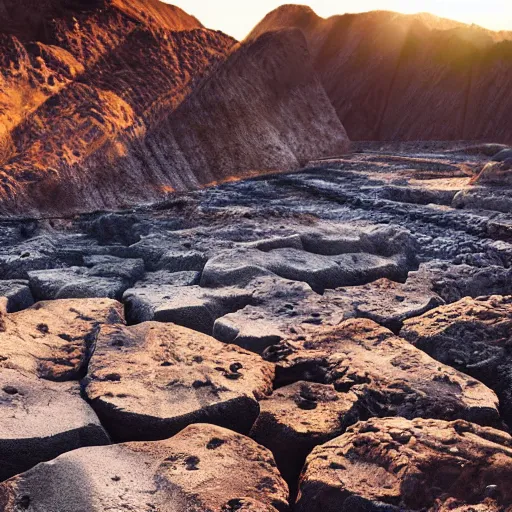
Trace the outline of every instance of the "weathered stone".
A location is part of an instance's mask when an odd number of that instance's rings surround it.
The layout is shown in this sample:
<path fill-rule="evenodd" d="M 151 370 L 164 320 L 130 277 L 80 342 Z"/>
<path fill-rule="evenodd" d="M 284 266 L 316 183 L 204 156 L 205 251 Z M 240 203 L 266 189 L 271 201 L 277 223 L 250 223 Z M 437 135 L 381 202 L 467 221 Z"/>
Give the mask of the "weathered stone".
<path fill-rule="evenodd" d="M 49 463 L 41 464 L 32 470 L 0 484 L 0 509 L 6 512 L 17 512 L 21 507 L 44 511 L 75 512 L 103 512 L 107 510 L 132 510 L 140 512 L 164 511 L 173 512 L 192 512 L 250 510 L 256 512 L 286 512 L 288 489 L 278 472 L 270 452 L 250 439 L 225 429 L 211 425 L 192 425 L 174 437 L 165 441 L 123 444 L 104 447 L 83 448 L 63 455 Z"/>
<path fill-rule="evenodd" d="M 15 369 L 47 379 L 56 381 L 73 380 L 80 378 L 86 368 L 90 353 L 93 349 L 100 325 L 123 323 L 122 305 L 110 299 L 76 299 L 74 300 L 60 300 L 38 303 L 22 312 L 5 315 L 5 331 L 0 333 L 0 369 Z"/>
<path fill-rule="evenodd" d="M 98 240 L 101 245 L 108 245 L 114 243 L 119 243 L 128 246 L 134 244 L 140 240 L 141 236 L 141 232 L 137 217 L 133 215 L 124 215 L 112 213 L 108 213 L 103 215 L 91 222 L 88 228 L 89 233 Z"/>
<path fill-rule="evenodd" d="M 318 326 L 333 326 L 348 318 L 357 317 L 369 318 L 397 332 L 405 319 L 419 315 L 443 303 L 442 299 L 435 293 L 429 289 L 429 284 L 417 280 L 400 283 L 382 279 L 366 285 L 326 290 L 322 297 L 315 293 L 304 283 L 269 276 L 254 279 L 246 287 L 253 290 L 249 305 L 216 320 L 212 334 L 219 340 L 237 345 L 258 353 L 281 339 L 293 338 L 297 336 L 305 336 L 318 330 Z"/>
<path fill-rule="evenodd" d="M 28 285 L 28 281 L 20 280 L 10 280 L 6 281 L 0 281 L 0 296 L 7 298 L 7 312 L 16 312 L 31 306 L 34 302 L 34 299 Z"/>
<path fill-rule="evenodd" d="M 77 267 L 70 267 L 72 268 L 48 270 L 29 272 L 29 277 L 30 287 L 34 296 L 38 301 L 45 300 L 67 299 L 74 298 L 105 298 L 119 299 L 125 290 L 129 287 L 128 283 L 119 278 L 91 276 L 87 268 Z"/>
<path fill-rule="evenodd" d="M 116 440 L 133 440 L 162 439 L 175 434 L 189 424 L 204 422 L 214 423 L 244 433 L 248 432 L 258 415 L 259 407 L 257 400 L 271 393 L 274 367 L 260 358 L 235 346 L 223 344 L 208 336 L 171 324 L 147 322 L 136 326 L 104 326 L 98 338 L 85 383 L 85 393 L 105 426 Z"/>
<path fill-rule="evenodd" d="M 14 370 L 0 369 L 0 481 L 4 480 L 27 470 L 41 462 L 50 460 L 65 452 L 86 446 L 109 444 L 109 439 L 93 410 L 80 396 L 79 385 L 64 383 L 53 383 L 33 377 L 27 377 Z"/>
<path fill-rule="evenodd" d="M 507 424 L 512 425 L 512 302 L 512 297 L 493 296 L 474 299 L 467 297 L 457 302 L 433 310 L 420 317 L 406 321 L 400 335 L 434 358 L 478 379 L 495 391 L 499 397 L 502 414 Z"/>
<path fill-rule="evenodd" d="M 362 417 L 379 416 L 401 416 L 407 418 L 423 417 L 449 420 L 464 419 L 485 425 L 503 427 L 498 412 L 498 401 L 494 392 L 472 378 L 438 362 L 386 329 L 368 320 L 349 320 L 336 327 L 312 333 L 304 340 L 283 342 L 266 350 L 264 355 L 266 359 L 276 363 L 276 387 L 302 380 L 333 384 L 337 391 L 354 393 L 358 398 L 358 408 Z"/>
<path fill-rule="evenodd" d="M 308 455 L 314 447 L 342 434 L 348 426 L 356 422 L 359 418 L 357 408 L 358 397 L 353 393 L 338 393 L 332 385 L 327 385 L 301 381 L 275 390 L 272 395 L 260 402 L 261 412 L 249 435 L 260 444 L 270 449 L 274 455 L 278 468 L 288 484 L 293 494 L 296 490 L 299 474 Z"/>
<path fill-rule="evenodd" d="M 110 278 L 118 278 L 128 283 L 133 283 L 144 277 L 144 263 L 142 259 L 127 259 L 110 256 L 98 256 L 89 256 L 84 258 L 84 265 L 90 269 L 87 273 L 87 275 Z"/>
<path fill-rule="evenodd" d="M 363 253 L 344 254 L 336 256 L 326 256 L 292 248 L 285 248 L 271 250 L 267 252 L 255 250 L 233 251 L 210 259 L 204 269 L 201 280 L 201 286 L 210 287 L 236 285 L 243 286 L 248 284 L 249 280 L 256 276 L 271 273 L 286 279 L 305 282 L 314 290 L 322 294 L 325 289 L 330 289 L 346 286 L 365 284 L 381 277 L 388 277 L 392 279 L 405 279 L 409 270 L 404 260 L 399 256 L 387 258 L 375 255 Z"/>
<path fill-rule="evenodd" d="M 437 294 L 448 303 L 455 302 L 467 296 L 475 298 L 486 295 L 507 295 L 512 294 L 512 269 L 493 265 L 480 268 L 468 265 L 454 265 L 448 262 L 438 261 L 434 261 L 421 265 L 419 271 L 410 273 L 408 283 L 428 289 Z"/>
<path fill-rule="evenodd" d="M 237 288 L 205 289 L 197 286 L 150 285 L 145 287 L 137 287 L 127 290 L 122 297 L 125 304 L 128 323 L 139 323 L 153 320 L 161 322 L 170 322 L 208 334 L 212 333 L 216 319 L 243 307 L 251 301 L 251 291 Z"/>
<path fill-rule="evenodd" d="M 512 491 L 508 483 L 512 478 L 512 439 L 509 434 L 487 427 L 483 427 L 460 420 L 454 422 L 426 419 L 407 420 L 402 418 L 385 418 L 359 423 L 352 427 L 343 435 L 315 449 L 308 458 L 301 478 L 299 497 L 294 509 L 298 512 L 403 512 L 423 511 L 434 512 L 452 510 L 497 512 L 507 510 L 512 502 Z"/>
<path fill-rule="evenodd" d="M 202 271 L 208 259 L 206 255 L 197 251 L 182 251 L 170 250 L 163 254 L 157 264 L 157 270 L 166 270 L 170 272 L 191 271 Z"/>
<path fill-rule="evenodd" d="M 512 158 L 512 148 L 504 148 L 493 156 L 492 160 L 496 162 L 502 162 L 508 159 Z"/>

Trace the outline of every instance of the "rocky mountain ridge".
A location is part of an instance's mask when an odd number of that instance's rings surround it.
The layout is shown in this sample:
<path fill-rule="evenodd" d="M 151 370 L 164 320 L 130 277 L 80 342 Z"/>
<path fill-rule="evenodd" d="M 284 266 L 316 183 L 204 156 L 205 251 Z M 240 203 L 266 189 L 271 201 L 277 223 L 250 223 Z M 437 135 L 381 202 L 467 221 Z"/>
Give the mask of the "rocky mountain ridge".
<path fill-rule="evenodd" d="M 312 9 L 304 6 L 285 5 L 268 14 L 249 36 L 250 40 L 266 32 L 291 27 L 299 28 L 305 35 L 313 57 L 315 68 L 351 140 L 480 140 L 512 144 L 512 133 L 508 113 L 511 109 L 509 90 L 512 78 L 510 73 L 512 58 L 512 32 L 494 32 L 474 25 L 470 26 L 426 14 L 406 15 L 384 11 L 375 11 L 359 14 L 347 14 L 324 19 L 316 15 Z"/>

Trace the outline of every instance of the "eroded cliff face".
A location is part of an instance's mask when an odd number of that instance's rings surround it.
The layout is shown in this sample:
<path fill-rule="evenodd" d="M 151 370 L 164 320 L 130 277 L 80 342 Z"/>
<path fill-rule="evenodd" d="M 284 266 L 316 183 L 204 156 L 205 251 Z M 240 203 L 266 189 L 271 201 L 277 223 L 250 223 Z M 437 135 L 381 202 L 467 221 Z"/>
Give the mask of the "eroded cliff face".
<path fill-rule="evenodd" d="M 70 213 L 101 208 L 112 208 L 157 199 L 174 190 L 183 190 L 266 171 L 288 170 L 300 167 L 310 159 L 345 152 L 349 139 L 315 74 L 303 35 L 293 30 L 266 36 L 240 48 L 235 40 L 219 32 L 204 29 L 198 21 L 174 7 L 151 0 L 135 2 L 114 1 L 91 3 L 64 1 L 35 6 L 24 24 L 1 25 L 2 89 L 0 96 L 0 212 L 9 214 Z M 3 3 L 3 11 L 14 20 L 24 19 L 16 3 Z"/>
<path fill-rule="evenodd" d="M 309 7 L 284 6 L 269 14 L 254 30 L 247 39 L 251 40 L 266 32 L 289 27 L 299 28 L 306 35 L 315 63 L 315 67 L 329 96 L 350 137 L 354 140 L 441 140 L 478 139 L 510 143 L 512 139 L 512 124 L 507 114 L 512 108 L 512 99 L 509 93 L 512 79 L 512 32 L 494 32 L 425 14 L 409 16 L 390 12 L 378 11 L 361 14 L 350 14 L 324 19 L 316 15 Z"/>

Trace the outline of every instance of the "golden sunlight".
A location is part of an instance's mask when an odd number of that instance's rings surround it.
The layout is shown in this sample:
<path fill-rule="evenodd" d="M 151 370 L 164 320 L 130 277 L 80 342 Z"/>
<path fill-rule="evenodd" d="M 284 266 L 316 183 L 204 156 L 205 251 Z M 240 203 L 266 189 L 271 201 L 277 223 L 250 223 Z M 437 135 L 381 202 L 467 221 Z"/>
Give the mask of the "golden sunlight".
<path fill-rule="evenodd" d="M 341 2 L 337 0 L 311 0 L 294 2 L 300 4 L 309 5 L 318 15 L 326 17 L 347 12 L 360 12 L 374 10 L 389 10 L 407 13 L 429 12 L 438 16 L 449 18 L 470 24 L 476 24 L 494 30 L 512 30 L 512 3 L 508 0 L 361 0 L 355 2 Z M 281 5 L 292 2 L 273 0 L 244 1 L 224 0 L 167 0 L 168 2 L 178 6 L 197 17 L 208 27 L 221 30 L 239 39 L 243 39 L 250 31 L 267 13 Z"/>

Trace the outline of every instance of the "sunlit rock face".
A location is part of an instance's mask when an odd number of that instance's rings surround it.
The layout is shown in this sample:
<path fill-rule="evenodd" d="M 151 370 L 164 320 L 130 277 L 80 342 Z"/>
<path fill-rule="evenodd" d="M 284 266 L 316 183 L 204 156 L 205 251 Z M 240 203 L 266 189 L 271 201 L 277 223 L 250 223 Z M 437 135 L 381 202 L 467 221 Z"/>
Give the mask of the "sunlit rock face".
<path fill-rule="evenodd" d="M 251 33 L 249 40 L 266 32 L 289 27 L 299 28 L 305 34 L 322 82 L 351 140 L 488 140 L 512 143 L 512 127 L 508 114 L 512 106 L 509 90 L 512 79 L 512 32 L 494 32 L 425 14 L 411 16 L 382 11 L 337 16 L 327 19 L 320 18 L 309 8 L 301 6 L 284 6 L 269 14 Z"/>
<path fill-rule="evenodd" d="M 95 2 L 54 1 L 32 6 L 30 2 L 3 2 L 0 10 L 5 16 L 0 23 L 0 153 L 0 211 L 6 213 L 77 212 L 156 200 L 168 193 L 268 171 L 296 169 L 312 159 L 346 151 L 348 138 L 314 71 L 302 33 L 276 34 L 239 48 L 233 39 L 220 32 L 204 29 L 196 19 L 172 6 L 153 0 Z"/>

